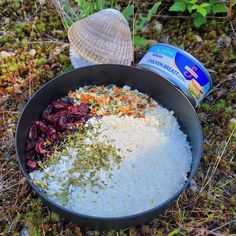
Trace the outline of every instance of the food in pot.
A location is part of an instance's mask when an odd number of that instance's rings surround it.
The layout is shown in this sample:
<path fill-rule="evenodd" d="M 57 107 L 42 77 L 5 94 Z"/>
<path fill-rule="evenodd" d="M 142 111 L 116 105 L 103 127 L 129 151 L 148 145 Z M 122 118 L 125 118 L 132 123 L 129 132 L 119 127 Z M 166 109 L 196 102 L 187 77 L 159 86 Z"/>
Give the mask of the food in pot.
<path fill-rule="evenodd" d="M 84 86 L 75 91 L 68 92 L 68 96 L 50 104 L 43 112 L 40 120 L 33 123 L 29 133 L 28 141 L 26 146 L 28 158 L 27 166 L 30 172 L 32 182 L 51 199 L 58 204 L 72 211 L 88 215 L 104 217 L 116 217 L 136 214 L 152 208 L 166 201 L 178 191 L 184 184 L 191 166 L 192 158 L 190 147 L 185 134 L 181 131 L 172 111 L 168 111 L 147 95 L 142 93 L 127 86 L 120 88 L 113 85 L 107 86 Z M 61 137 L 52 139 L 49 131 L 54 129 L 53 134 L 57 134 Z"/>

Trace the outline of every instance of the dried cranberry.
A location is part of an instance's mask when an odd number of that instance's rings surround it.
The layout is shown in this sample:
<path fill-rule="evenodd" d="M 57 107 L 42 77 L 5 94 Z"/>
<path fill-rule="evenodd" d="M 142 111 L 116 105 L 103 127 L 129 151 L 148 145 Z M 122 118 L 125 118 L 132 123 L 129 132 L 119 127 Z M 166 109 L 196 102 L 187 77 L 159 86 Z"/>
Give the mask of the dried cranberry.
<path fill-rule="evenodd" d="M 40 135 L 40 139 L 41 138 L 45 140 L 46 136 L 46 134 L 45 133 L 41 133 Z"/>
<path fill-rule="evenodd" d="M 79 105 L 74 105 L 76 106 L 70 106 L 68 107 L 69 113 L 71 116 L 83 116 L 84 115 L 83 111 L 79 110 Z"/>
<path fill-rule="evenodd" d="M 66 128 L 68 129 L 66 130 L 73 130 L 75 128 L 75 124 L 73 123 L 68 123 Z"/>
<path fill-rule="evenodd" d="M 59 118 L 58 125 L 61 131 L 62 130 L 63 132 L 63 130 L 67 130 L 66 129 L 67 120 L 65 116 L 62 116 Z"/>
<path fill-rule="evenodd" d="M 62 136 L 60 132 L 56 132 L 58 133 L 55 133 L 49 137 L 46 138 L 53 144 L 57 143 L 56 142 L 62 138 Z"/>
<path fill-rule="evenodd" d="M 33 160 L 34 159 L 35 153 L 32 149 L 31 151 L 27 152 L 26 155 L 26 159 Z"/>
<path fill-rule="evenodd" d="M 37 138 L 37 129 L 35 125 L 33 124 L 30 129 L 29 134 L 28 136 L 29 140 L 36 140 Z"/>
<path fill-rule="evenodd" d="M 73 99 L 66 96 L 67 97 L 64 97 L 60 100 L 67 103 L 67 105 L 69 105 L 73 103 Z"/>
<path fill-rule="evenodd" d="M 58 112 L 52 115 L 47 116 L 46 119 L 49 123 L 55 126 L 57 126 L 60 118 L 62 116 L 66 116 L 67 111 L 65 111 L 61 110 L 63 111 L 58 111 Z"/>
<path fill-rule="evenodd" d="M 55 143 L 55 140 L 51 137 L 53 136 L 49 136 L 45 139 L 48 140 L 51 144 L 51 145 Z"/>
<path fill-rule="evenodd" d="M 36 143 L 36 141 L 35 140 L 31 141 L 33 140 L 28 140 L 26 149 L 29 150 L 33 149 L 35 147 Z"/>
<path fill-rule="evenodd" d="M 60 101 L 58 102 L 53 102 L 51 103 L 53 108 L 60 109 L 60 110 L 63 109 L 65 109 L 63 110 L 67 109 L 68 104 L 66 102 Z"/>
<path fill-rule="evenodd" d="M 72 132 L 77 129 L 78 126 L 83 124 L 92 116 L 90 113 L 90 109 L 88 105 L 82 102 L 80 105 L 73 105 L 73 99 L 66 97 L 64 98 L 53 102 L 46 107 L 43 112 L 39 120 L 34 122 L 31 127 L 29 133 L 26 148 L 26 158 L 32 162 L 27 161 L 27 167 L 32 170 L 38 168 L 37 160 L 44 160 L 46 153 L 46 148 L 44 144 L 45 141 L 49 141 L 52 143 L 46 147 L 48 151 L 52 150 L 54 145 L 63 137 L 62 135 L 68 132 Z"/>
<path fill-rule="evenodd" d="M 76 114 L 78 111 L 78 105 L 74 105 L 76 106 L 69 106 L 68 109 L 71 114 Z"/>
<path fill-rule="evenodd" d="M 53 124 L 53 121 L 54 115 L 48 115 L 44 117 L 44 120 L 49 123 L 52 124 Z"/>
<path fill-rule="evenodd" d="M 34 160 L 39 161 L 43 161 L 43 155 L 39 154 L 36 154 Z"/>
<path fill-rule="evenodd" d="M 34 160 L 28 160 L 27 162 L 27 166 L 32 170 L 38 169 L 38 165 L 36 161 Z"/>
<path fill-rule="evenodd" d="M 48 131 L 48 127 L 41 121 L 36 121 L 34 122 L 38 130 L 39 131 L 45 133 L 49 132 Z"/>
<path fill-rule="evenodd" d="M 55 132 L 56 134 L 56 130 L 51 126 L 49 126 L 48 129 L 47 135 L 49 135 L 49 136 L 54 134 Z"/>
<path fill-rule="evenodd" d="M 52 113 L 52 106 L 50 103 L 44 110 L 42 113 L 42 118 L 44 119 L 49 115 Z"/>
<path fill-rule="evenodd" d="M 54 142 L 58 141 L 58 137 L 56 133 L 51 136 L 51 138 L 52 138 Z"/>
<path fill-rule="evenodd" d="M 46 152 L 45 148 L 44 141 L 43 139 L 39 139 L 37 143 L 36 142 L 35 151 L 40 154 L 44 154 Z"/>
<path fill-rule="evenodd" d="M 63 135 L 62 137 L 62 134 L 59 132 L 56 133 L 57 139 L 62 139 Z"/>
<path fill-rule="evenodd" d="M 89 104 L 83 103 L 82 102 L 79 106 L 79 110 L 85 113 L 88 113 L 90 109 L 88 105 Z"/>

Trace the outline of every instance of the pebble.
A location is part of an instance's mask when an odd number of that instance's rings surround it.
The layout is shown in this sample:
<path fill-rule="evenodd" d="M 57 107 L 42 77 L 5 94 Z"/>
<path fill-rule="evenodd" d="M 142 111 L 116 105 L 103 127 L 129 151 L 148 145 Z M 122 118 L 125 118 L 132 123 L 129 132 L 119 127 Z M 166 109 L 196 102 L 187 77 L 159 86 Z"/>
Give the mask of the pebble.
<path fill-rule="evenodd" d="M 35 49 L 31 49 L 29 52 L 29 55 L 33 57 L 36 55 L 36 50 Z"/>
<path fill-rule="evenodd" d="M 196 193 L 198 189 L 196 181 L 193 179 L 190 181 L 190 190 L 194 193 Z"/>
<path fill-rule="evenodd" d="M 148 45 L 149 47 L 156 44 L 158 42 L 155 40 L 148 40 Z"/>
<path fill-rule="evenodd" d="M 19 236 L 30 236 L 29 232 L 27 227 L 23 227 L 19 234 Z"/>
<path fill-rule="evenodd" d="M 232 40 L 232 45 L 235 50 L 236 50 L 236 39 Z"/>
<path fill-rule="evenodd" d="M 206 97 L 206 100 L 210 102 L 213 102 L 214 101 L 214 97 L 211 95 L 210 95 Z"/>
<path fill-rule="evenodd" d="M 230 46 L 231 44 L 231 40 L 232 42 L 231 38 L 226 35 L 221 36 L 218 40 L 218 46 L 223 48 L 226 47 Z"/>
<path fill-rule="evenodd" d="M 167 37 L 157 40 L 158 43 L 164 43 L 169 44 L 169 37 Z"/>
<path fill-rule="evenodd" d="M 195 41 L 199 43 L 203 41 L 201 37 L 198 35 L 194 35 L 195 39 Z"/>
<path fill-rule="evenodd" d="M 47 0 L 39 0 L 39 1 L 41 5 L 45 4 L 45 1 Z"/>
<path fill-rule="evenodd" d="M 163 25 L 158 21 L 157 20 L 154 24 L 153 29 L 160 33 L 162 31 Z"/>
<path fill-rule="evenodd" d="M 4 24 L 8 24 L 10 22 L 10 18 L 5 17 L 4 20 Z"/>
<path fill-rule="evenodd" d="M 17 83 L 13 85 L 14 91 L 14 92 L 18 94 L 22 93 L 22 91 L 19 84 L 17 84 Z"/>
<path fill-rule="evenodd" d="M 85 236 L 94 236 L 95 235 L 95 231 L 86 231 Z"/>
<path fill-rule="evenodd" d="M 143 33 L 148 33 L 149 31 L 149 26 L 147 24 L 142 30 Z"/>
<path fill-rule="evenodd" d="M 139 51 L 134 53 L 137 54 L 134 56 L 136 56 L 138 61 L 140 61 L 144 55 L 145 54 L 140 51 Z"/>
<path fill-rule="evenodd" d="M 236 125 L 236 118 L 231 118 L 229 122 L 234 125 Z"/>
<path fill-rule="evenodd" d="M 200 121 L 205 122 L 207 121 L 207 116 L 204 112 L 200 112 L 199 114 L 198 112 L 198 116 L 200 120 Z"/>
<path fill-rule="evenodd" d="M 7 159 L 11 157 L 11 154 L 8 152 L 4 152 L 3 155 L 3 157 Z"/>
<path fill-rule="evenodd" d="M 11 56 L 11 54 L 5 51 L 1 51 L 0 54 L 0 58 L 5 58 Z"/>

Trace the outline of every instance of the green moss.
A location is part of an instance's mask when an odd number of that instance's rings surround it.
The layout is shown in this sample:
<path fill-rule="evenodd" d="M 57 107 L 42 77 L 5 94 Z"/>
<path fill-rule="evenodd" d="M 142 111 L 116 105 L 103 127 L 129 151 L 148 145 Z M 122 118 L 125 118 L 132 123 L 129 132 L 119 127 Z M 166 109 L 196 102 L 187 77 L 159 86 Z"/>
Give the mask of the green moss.
<path fill-rule="evenodd" d="M 36 25 L 36 29 L 41 33 L 44 33 L 46 30 L 46 24 L 42 22 Z"/>
<path fill-rule="evenodd" d="M 226 104 L 225 100 L 221 99 L 216 103 L 215 108 L 215 109 L 219 111 L 220 110 L 224 109 L 226 106 Z"/>
<path fill-rule="evenodd" d="M 207 110 L 205 111 L 209 110 L 210 106 L 210 104 L 206 103 L 204 103 L 200 106 L 204 109 L 202 110 Z"/>
<path fill-rule="evenodd" d="M 66 62 L 67 62 L 67 64 L 69 59 L 67 55 L 60 54 L 59 57 L 59 59 L 60 63 L 64 64 Z"/>
<path fill-rule="evenodd" d="M 5 35 L 5 36 L 0 37 L 0 44 L 4 44 L 8 42 L 10 39 L 10 37 Z"/>
<path fill-rule="evenodd" d="M 25 38 L 24 37 L 21 41 L 21 46 L 23 47 L 27 47 L 28 45 L 28 40 Z"/>
<path fill-rule="evenodd" d="M 42 65 L 46 63 L 47 61 L 47 59 L 43 56 L 42 56 L 38 58 L 37 59 L 36 61 L 38 65 Z"/>

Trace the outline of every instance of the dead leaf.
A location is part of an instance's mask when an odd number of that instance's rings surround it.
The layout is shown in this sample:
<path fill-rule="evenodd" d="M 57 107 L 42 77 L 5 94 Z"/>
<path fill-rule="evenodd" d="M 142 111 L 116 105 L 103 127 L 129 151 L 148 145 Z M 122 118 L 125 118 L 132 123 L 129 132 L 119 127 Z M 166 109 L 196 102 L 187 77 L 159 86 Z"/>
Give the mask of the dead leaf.
<path fill-rule="evenodd" d="M 8 100 L 9 96 L 10 95 L 3 95 L 5 96 L 0 96 L 0 105 L 2 105 Z"/>
<path fill-rule="evenodd" d="M 68 47 L 68 44 L 62 44 L 64 45 L 57 46 L 51 51 L 48 60 L 49 58 L 49 61 L 55 58 L 61 53 L 63 52 L 66 47 Z"/>
<path fill-rule="evenodd" d="M 81 231 L 79 227 L 76 227 L 75 230 L 75 235 L 78 236 L 82 236 L 82 235 Z"/>
<path fill-rule="evenodd" d="M 21 86 L 17 83 L 16 82 L 13 86 L 14 92 L 18 94 L 22 93 Z"/>
<path fill-rule="evenodd" d="M 221 89 L 217 92 L 216 99 L 217 100 L 221 98 L 228 90 L 224 88 L 222 89 Z"/>

